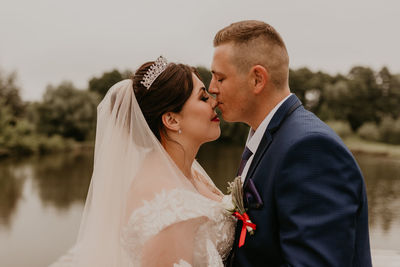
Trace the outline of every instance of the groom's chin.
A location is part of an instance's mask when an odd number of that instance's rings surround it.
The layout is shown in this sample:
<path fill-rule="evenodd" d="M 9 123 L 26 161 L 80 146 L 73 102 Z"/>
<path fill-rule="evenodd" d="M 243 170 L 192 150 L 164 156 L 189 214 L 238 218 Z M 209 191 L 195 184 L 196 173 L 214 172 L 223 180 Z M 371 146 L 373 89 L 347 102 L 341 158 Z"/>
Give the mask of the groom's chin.
<path fill-rule="evenodd" d="M 222 119 L 226 122 L 230 122 L 230 123 L 234 122 L 238 122 L 240 121 L 236 120 L 228 115 L 229 114 L 223 113 L 221 113 Z"/>
<path fill-rule="evenodd" d="M 236 122 L 240 122 L 240 120 L 239 119 L 235 117 L 235 112 L 229 112 L 225 110 L 222 110 L 220 107 L 219 109 L 219 113 L 223 120 L 223 121 L 231 123 Z"/>
<path fill-rule="evenodd" d="M 223 120 L 227 122 L 232 122 L 230 121 L 228 116 L 226 116 L 227 114 L 228 113 L 224 112 L 220 109 L 219 108 L 219 113 Z"/>

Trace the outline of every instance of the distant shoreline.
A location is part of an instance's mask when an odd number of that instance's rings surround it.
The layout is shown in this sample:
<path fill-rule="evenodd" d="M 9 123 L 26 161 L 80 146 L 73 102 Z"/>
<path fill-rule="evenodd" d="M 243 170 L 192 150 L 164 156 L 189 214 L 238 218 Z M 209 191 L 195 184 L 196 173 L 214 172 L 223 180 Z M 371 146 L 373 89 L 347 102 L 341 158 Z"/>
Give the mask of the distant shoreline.
<path fill-rule="evenodd" d="M 359 138 L 355 136 L 352 136 L 347 138 L 343 138 L 343 140 L 346 145 L 354 155 L 367 155 L 371 156 L 384 157 L 392 159 L 400 160 L 400 145 L 394 145 L 378 142 L 373 142 L 364 140 Z M 61 151 L 57 151 L 49 153 L 45 153 L 42 155 L 46 155 L 56 153 L 73 153 L 94 150 L 94 142 L 90 141 L 85 142 L 75 142 L 72 147 L 70 147 L 66 150 Z M 0 149 L 0 159 L 15 158 L 20 158 L 25 157 L 30 155 L 13 155 L 8 151 Z"/>
<path fill-rule="evenodd" d="M 24 158 L 32 156 L 41 156 L 54 154 L 65 153 L 72 153 L 87 152 L 91 150 L 94 150 L 94 141 L 86 141 L 82 142 L 72 141 L 74 142 L 69 142 L 69 144 L 64 146 L 63 145 L 61 149 L 56 148 L 47 152 L 39 153 L 20 154 L 12 153 L 13 152 L 7 149 L 1 148 L 0 149 L 0 160 L 12 158 L 15 159 Z M 64 143 L 62 144 L 66 144 L 68 143 Z"/>
<path fill-rule="evenodd" d="M 395 145 L 377 142 L 366 141 L 357 137 L 349 137 L 342 140 L 347 145 L 351 152 L 355 155 L 359 155 L 363 154 L 381 157 L 385 157 L 393 159 L 400 159 L 400 145 Z"/>

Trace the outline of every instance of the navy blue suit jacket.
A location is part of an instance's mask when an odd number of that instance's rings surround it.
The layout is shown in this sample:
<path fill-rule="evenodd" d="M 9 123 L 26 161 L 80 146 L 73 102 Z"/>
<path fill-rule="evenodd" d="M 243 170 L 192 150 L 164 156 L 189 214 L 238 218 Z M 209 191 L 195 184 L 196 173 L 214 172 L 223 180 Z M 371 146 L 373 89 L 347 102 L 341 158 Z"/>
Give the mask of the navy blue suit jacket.
<path fill-rule="evenodd" d="M 244 246 L 238 249 L 238 241 L 242 224 L 238 222 L 234 247 L 227 265 L 232 266 L 336 266 L 341 267 L 352 266 L 371 267 L 366 190 L 361 172 L 353 156 L 337 135 L 311 112 L 305 110 L 296 96 L 292 94 L 278 109 L 266 130 L 247 174 L 244 187 L 245 192 L 250 178 L 262 200 L 263 205 L 254 205 L 255 198 L 245 198 L 249 217 L 257 226 L 254 236 L 247 234 Z"/>

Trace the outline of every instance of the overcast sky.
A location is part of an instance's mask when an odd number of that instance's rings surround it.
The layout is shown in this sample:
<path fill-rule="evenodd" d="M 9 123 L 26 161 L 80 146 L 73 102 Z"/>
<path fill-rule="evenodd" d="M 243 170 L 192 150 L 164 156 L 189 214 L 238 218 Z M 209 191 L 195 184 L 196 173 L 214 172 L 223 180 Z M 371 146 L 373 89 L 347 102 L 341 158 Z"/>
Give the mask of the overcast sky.
<path fill-rule="evenodd" d="M 290 58 L 290 67 L 295 68 L 306 66 L 313 70 L 321 70 L 331 73 L 347 73 L 353 65 L 367 65 L 377 70 L 386 65 L 392 73 L 400 73 L 400 0 L 337 0 L 333 1 L 313 0 L 292 1 L 220 0 L 171 0 L 155 1 L 115 0 L 111 1 L 93 0 L 0 0 L 0 69 L 7 74 L 15 70 L 18 74 L 18 83 L 23 90 L 22 95 L 24 100 L 39 100 L 48 84 L 58 85 L 62 80 L 70 80 L 79 88 L 87 88 L 88 79 L 116 68 L 120 70 L 130 69 L 134 70 L 146 61 L 153 60 L 162 53 L 168 60 L 209 67 L 213 55 L 212 39 L 218 30 L 233 22 L 246 19 L 256 19 L 265 21 L 275 27 L 281 34 L 287 46 Z"/>

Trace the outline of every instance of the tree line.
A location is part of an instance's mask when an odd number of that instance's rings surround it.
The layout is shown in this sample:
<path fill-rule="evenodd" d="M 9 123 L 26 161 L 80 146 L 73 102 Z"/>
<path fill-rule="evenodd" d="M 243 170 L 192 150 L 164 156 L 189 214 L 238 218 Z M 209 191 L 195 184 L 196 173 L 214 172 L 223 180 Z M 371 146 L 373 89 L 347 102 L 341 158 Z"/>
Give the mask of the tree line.
<path fill-rule="evenodd" d="M 290 69 L 289 76 L 289 84 L 291 91 L 297 95 L 305 107 L 331 126 L 342 138 L 351 135 L 356 135 L 366 140 L 395 144 L 400 144 L 400 74 L 392 74 L 386 66 L 378 71 L 362 66 L 354 66 L 346 75 L 340 74 L 332 75 L 320 71 L 314 72 L 307 68 Z M 247 127 L 239 124 L 228 124 L 222 121 L 222 138 L 231 141 L 236 138 L 243 141 L 243 135 L 247 136 Z M 211 79 L 211 74 L 207 68 L 199 67 L 198 69 L 207 87 Z"/>
<path fill-rule="evenodd" d="M 75 144 L 95 140 L 96 107 L 111 86 L 119 81 L 130 77 L 131 71 L 123 71 L 113 70 L 89 79 L 87 89 L 77 89 L 72 82 L 65 81 L 56 86 L 52 85 L 47 86 L 41 101 L 33 102 L 22 101 L 20 94 L 21 89 L 17 84 L 17 73 L 8 74 L 0 70 L 0 155 L 44 153 L 71 149 Z M 305 107 L 330 124 L 343 138 L 347 135 L 355 135 L 368 140 L 396 144 L 400 144 L 400 74 L 394 75 L 385 67 L 378 71 L 362 66 L 355 66 L 346 75 L 340 74 L 333 75 L 319 71 L 314 72 L 307 68 L 291 69 L 289 75 L 290 90 L 297 95 Z M 240 123 L 227 123 L 221 120 L 222 135 L 219 141 L 224 142 L 244 142 L 248 132 L 248 127 Z M 197 69 L 207 88 L 212 77 L 209 69 L 202 66 Z"/>

